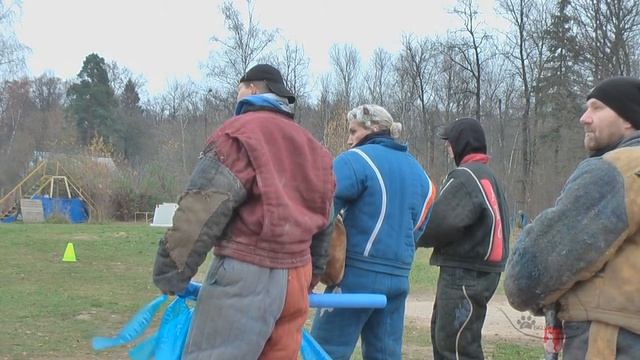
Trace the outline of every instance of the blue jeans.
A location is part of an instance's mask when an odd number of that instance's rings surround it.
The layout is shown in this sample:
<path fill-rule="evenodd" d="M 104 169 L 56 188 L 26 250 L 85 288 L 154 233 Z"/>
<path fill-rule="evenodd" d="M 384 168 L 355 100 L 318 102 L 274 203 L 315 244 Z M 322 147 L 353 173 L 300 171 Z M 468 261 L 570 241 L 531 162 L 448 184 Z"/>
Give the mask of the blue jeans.
<path fill-rule="evenodd" d="M 311 333 L 314 338 L 334 360 L 349 360 L 360 335 L 363 359 L 368 360 L 382 359 L 387 360 L 401 359 L 404 318 L 405 302 L 409 289 L 408 277 L 375 272 L 348 266 L 345 270 L 343 281 L 336 286 L 328 287 L 324 293 L 374 293 L 387 295 L 387 306 L 382 309 L 317 309 Z"/>

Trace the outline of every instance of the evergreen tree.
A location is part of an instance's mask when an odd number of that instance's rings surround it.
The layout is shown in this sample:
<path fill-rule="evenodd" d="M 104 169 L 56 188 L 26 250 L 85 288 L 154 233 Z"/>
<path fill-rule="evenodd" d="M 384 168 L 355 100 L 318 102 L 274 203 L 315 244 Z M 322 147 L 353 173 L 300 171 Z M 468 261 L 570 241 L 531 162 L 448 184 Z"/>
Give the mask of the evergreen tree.
<path fill-rule="evenodd" d="M 120 98 L 118 110 L 118 120 L 120 124 L 119 128 L 122 130 L 118 138 L 118 147 L 125 159 L 130 160 L 138 158 L 145 146 L 145 141 L 148 137 L 144 137 L 145 128 L 143 122 L 143 111 L 139 103 L 140 97 L 135 84 L 130 78 L 126 83 Z"/>
<path fill-rule="evenodd" d="M 549 113 L 550 117 L 556 120 L 557 125 L 552 133 L 559 135 L 557 130 L 562 123 L 572 123 L 565 120 L 569 118 L 574 118 L 579 111 L 581 103 L 579 94 L 585 94 L 585 89 L 580 88 L 581 74 L 578 66 L 580 53 L 576 36 L 573 32 L 572 25 L 572 19 L 568 11 L 571 5 L 571 0 L 559 0 L 556 5 L 556 11 L 552 18 L 551 26 L 545 33 L 548 39 L 550 55 L 549 60 L 545 67 L 545 73 L 541 80 L 541 93 L 545 95 L 539 100 L 544 104 L 543 108 Z"/>
<path fill-rule="evenodd" d="M 551 21 L 551 25 L 545 32 L 545 36 L 549 45 L 550 56 L 544 68 L 540 84 L 538 103 L 539 103 L 540 115 L 546 119 L 546 125 L 540 132 L 539 137 L 541 147 L 536 150 L 541 152 L 545 148 L 551 151 L 552 160 L 551 162 L 553 171 L 558 172 L 565 167 L 561 164 L 571 163 L 580 159 L 582 154 L 565 154 L 562 145 L 563 137 L 568 144 L 573 143 L 566 140 L 567 133 L 576 133 L 576 123 L 588 89 L 583 84 L 584 80 L 581 69 L 583 62 L 579 44 L 574 27 L 574 20 L 570 12 L 571 0 L 558 0 Z"/>
<path fill-rule="evenodd" d="M 90 144 L 92 137 L 101 136 L 108 142 L 113 142 L 121 131 L 118 122 L 114 120 L 114 111 L 117 103 L 113 90 L 110 85 L 106 69 L 105 60 L 97 54 L 90 54 L 85 59 L 81 70 L 77 76 L 79 81 L 70 86 L 67 92 L 69 104 L 67 109 L 69 114 L 75 121 L 80 143 L 85 146 Z"/>
<path fill-rule="evenodd" d="M 135 83 L 130 79 L 128 79 L 125 85 L 121 99 L 121 106 L 125 109 L 131 111 L 140 112 L 141 110 L 139 103 L 140 99 Z"/>

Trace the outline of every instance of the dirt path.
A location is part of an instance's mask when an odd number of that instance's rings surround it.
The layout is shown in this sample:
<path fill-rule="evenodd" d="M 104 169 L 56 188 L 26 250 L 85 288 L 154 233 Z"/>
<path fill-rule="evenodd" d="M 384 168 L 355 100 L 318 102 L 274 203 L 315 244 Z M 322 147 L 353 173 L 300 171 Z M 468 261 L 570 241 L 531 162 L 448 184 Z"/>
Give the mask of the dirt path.
<path fill-rule="evenodd" d="M 488 305 L 487 315 L 483 329 L 483 338 L 489 340 L 504 340 L 512 342 L 531 344 L 541 344 L 543 332 L 544 319 L 541 317 L 533 317 L 526 313 L 522 313 L 510 307 L 504 295 L 495 295 Z M 410 295 L 407 301 L 406 312 L 406 318 L 409 320 L 414 320 L 429 327 L 433 305 L 434 295 Z"/>

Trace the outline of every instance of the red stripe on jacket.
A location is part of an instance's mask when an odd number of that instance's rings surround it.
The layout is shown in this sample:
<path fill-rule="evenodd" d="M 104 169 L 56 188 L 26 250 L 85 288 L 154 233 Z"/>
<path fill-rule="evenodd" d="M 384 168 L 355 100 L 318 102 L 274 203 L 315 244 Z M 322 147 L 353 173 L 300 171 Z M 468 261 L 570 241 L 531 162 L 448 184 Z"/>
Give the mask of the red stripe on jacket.
<path fill-rule="evenodd" d="M 503 240 L 502 222 L 498 202 L 491 183 L 488 179 L 482 179 L 480 181 L 485 194 L 494 217 L 494 223 L 492 227 L 491 242 L 491 248 L 487 260 L 491 262 L 501 262 L 503 255 Z"/>

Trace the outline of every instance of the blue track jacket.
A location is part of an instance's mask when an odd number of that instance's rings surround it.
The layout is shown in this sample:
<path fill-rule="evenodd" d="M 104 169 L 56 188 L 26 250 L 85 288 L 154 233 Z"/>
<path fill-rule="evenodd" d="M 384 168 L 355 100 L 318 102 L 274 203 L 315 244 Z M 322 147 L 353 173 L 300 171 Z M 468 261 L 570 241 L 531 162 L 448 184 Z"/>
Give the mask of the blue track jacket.
<path fill-rule="evenodd" d="M 336 178 L 336 192 L 334 202 L 336 212 L 344 211 L 344 222 L 347 233 L 347 252 L 346 265 L 373 271 L 402 276 L 408 276 L 414 256 L 417 240 L 424 230 L 428 220 L 430 208 L 436 194 L 435 187 L 421 166 L 407 150 L 407 146 L 398 143 L 388 136 L 376 136 L 337 156 L 333 165 Z"/>

